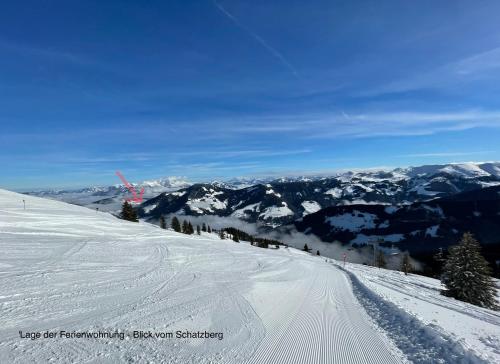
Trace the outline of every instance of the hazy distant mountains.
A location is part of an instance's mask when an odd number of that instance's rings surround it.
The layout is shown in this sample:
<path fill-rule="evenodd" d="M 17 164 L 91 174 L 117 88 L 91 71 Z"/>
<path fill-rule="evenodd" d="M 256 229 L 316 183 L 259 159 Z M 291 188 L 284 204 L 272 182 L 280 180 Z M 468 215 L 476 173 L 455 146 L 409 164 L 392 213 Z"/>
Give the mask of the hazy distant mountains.
<path fill-rule="evenodd" d="M 49 198 L 87 207 L 92 208 L 98 208 L 102 211 L 115 212 L 119 211 L 124 199 L 131 197 L 129 190 L 123 185 L 116 185 L 104 187 L 91 187 L 73 190 L 49 190 L 30 192 L 26 194 Z M 140 183 L 130 183 L 139 190 L 145 188 L 144 199 L 152 198 L 163 192 L 170 191 L 174 191 L 192 184 L 185 179 L 177 177 L 169 177 L 167 178 L 149 181 L 145 181 Z"/>

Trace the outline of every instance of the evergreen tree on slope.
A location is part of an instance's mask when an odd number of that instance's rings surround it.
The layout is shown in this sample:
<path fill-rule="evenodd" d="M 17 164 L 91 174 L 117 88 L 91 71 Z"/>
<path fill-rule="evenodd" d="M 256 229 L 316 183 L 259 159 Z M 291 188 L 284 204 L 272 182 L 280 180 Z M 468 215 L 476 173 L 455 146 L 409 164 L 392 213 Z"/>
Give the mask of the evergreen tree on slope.
<path fill-rule="evenodd" d="M 179 221 L 177 217 L 174 216 L 172 219 L 171 224 L 173 230 L 177 232 L 181 232 L 181 226 Z"/>
<path fill-rule="evenodd" d="M 183 220 L 182 227 L 182 233 L 187 234 L 189 234 L 189 229 L 188 222 L 185 220 Z"/>
<path fill-rule="evenodd" d="M 386 262 L 384 253 L 380 250 L 378 251 L 377 260 L 377 267 L 380 268 L 386 268 Z"/>
<path fill-rule="evenodd" d="M 409 275 L 408 274 L 413 268 L 410 262 L 410 258 L 408 253 L 404 253 L 403 257 L 402 258 L 400 270 L 404 272 L 405 275 Z"/>
<path fill-rule="evenodd" d="M 162 229 L 166 229 L 167 227 L 165 219 L 163 216 L 163 214 L 160 218 L 160 226 Z"/>
<path fill-rule="evenodd" d="M 494 309 L 499 309 L 496 300 L 496 289 L 495 284 L 490 275 L 491 271 L 488 263 L 480 253 L 480 245 L 470 233 L 465 233 L 458 245 L 449 248 L 449 255 L 444 266 L 441 281 L 446 286 L 447 290 L 443 292 L 444 295 L 453 297 L 459 300 L 471 303 L 478 306 Z"/>
<path fill-rule="evenodd" d="M 137 214 L 131 205 L 128 201 L 125 201 L 122 206 L 121 217 L 121 218 L 125 220 L 134 222 L 138 222 Z"/>

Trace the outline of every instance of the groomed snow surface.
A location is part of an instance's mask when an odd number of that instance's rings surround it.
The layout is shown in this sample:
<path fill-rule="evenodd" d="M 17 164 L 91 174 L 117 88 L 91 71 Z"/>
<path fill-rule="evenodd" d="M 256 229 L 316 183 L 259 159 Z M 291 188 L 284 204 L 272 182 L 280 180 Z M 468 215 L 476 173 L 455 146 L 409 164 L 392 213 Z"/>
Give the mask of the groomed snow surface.
<path fill-rule="evenodd" d="M 349 264 L 345 271 L 333 261 L 291 249 L 260 249 L 247 244 L 218 239 L 215 234 L 188 236 L 160 229 L 148 224 L 121 221 L 110 215 L 63 203 L 0 191 L 0 363 L 28 363 L 49 362 L 72 363 L 106 363 L 127 362 L 150 363 L 369 363 L 454 363 L 499 362 L 500 319 L 498 314 L 440 296 L 437 292 L 437 281 Z M 41 338 L 37 339 L 21 338 L 19 332 L 118 332 L 125 338 Z M 204 331 L 223 334 L 223 339 L 175 338 L 178 330 L 191 332 Z M 174 338 L 132 338 L 134 331 L 173 333 Z"/>

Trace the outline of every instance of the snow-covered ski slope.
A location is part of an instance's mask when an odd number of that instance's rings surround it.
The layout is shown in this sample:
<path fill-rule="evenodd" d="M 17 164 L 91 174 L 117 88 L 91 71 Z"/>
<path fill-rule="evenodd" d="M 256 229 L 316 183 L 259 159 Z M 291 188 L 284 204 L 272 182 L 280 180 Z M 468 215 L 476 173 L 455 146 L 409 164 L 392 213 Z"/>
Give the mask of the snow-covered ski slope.
<path fill-rule="evenodd" d="M 247 244 L 218 239 L 216 235 L 188 236 L 160 229 L 148 224 L 121 221 L 110 215 L 81 207 L 0 190 L 0 363 L 29 363 L 50 362 L 73 363 L 115 363 L 120 362 L 161 363 L 398 363 L 411 361 L 424 363 L 481 362 L 478 357 L 464 354 L 462 345 L 444 341 L 445 351 L 436 351 L 424 330 L 419 344 L 420 356 L 414 355 L 415 348 L 395 339 L 365 306 L 371 306 L 373 298 L 360 296 L 356 280 L 337 266 L 317 257 L 292 249 L 260 249 Z M 68 332 L 113 333 L 118 330 L 125 338 L 60 338 L 60 330 Z M 175 338 L 176 331 L 222 333 L 224 338 Z M 133 338 L 133 331 L 174 334 L 173 338 Z M 20 332 L 24 335 L 29 332 L 55 332 L 56 338 L 22 339 Z M 404 314 L 400 313 L 393 329 L 403 332 Z M 411 329 L 419 330 L 418 322 Z"/>

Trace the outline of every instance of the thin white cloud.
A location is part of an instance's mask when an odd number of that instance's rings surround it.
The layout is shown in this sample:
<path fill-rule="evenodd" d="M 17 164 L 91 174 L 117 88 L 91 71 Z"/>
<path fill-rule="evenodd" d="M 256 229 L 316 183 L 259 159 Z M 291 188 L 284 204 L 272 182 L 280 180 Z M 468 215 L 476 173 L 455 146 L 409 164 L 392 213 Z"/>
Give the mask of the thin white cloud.
<path fill-rule="evenodd" d="M 235 24 L 239 28 L 245 32 L 253 38 L 273 56 L 279 60 L 294 76 L 298 78 L 298 73 L 294 66 L 277 50 L 273 47 L 265 40 L 260 36 L 252 30 L 243 24 L 232 14 L 216 1 L 214 0 L 213 2 L 217 9 Z"/>
<path fill-rule="evenodd" d="M 467 152 L 463 151 L 465 152 L 435 152 L 425 153 L 405 154 L 398 156 L 401 157 L 422 158 L 443 157 L 458 157 L 478 155 L 482 155 L 495 153 L 495 151 L 475 151 Z"/>
<path fill-rule="evenodd" d="M 0 40 L 0 48 L 14 52 L 26 54 L 32 56 L 41 57 L 49 59 L 55 59 L 69 63 L 80 64 L 84 65 L 85 64 L 93 63 L 91 60 L 85 57 L 71 53 L 53 49 L 49 48 L 35 47 L 35 46 L 18 43 L 12 43 L 4 40 Z"/>
<path fill-rule="evenodd" d="M 51 62 L 55 62 L 59 64 L 67 64 L 95 71 L 102 72 L 124 78 L 128 80 L 134 77 L 130 72 L 126 72 L 119 69 L 116 64 L 111 64 L 83 53 L 78 53 L 67 51 L 63 49 L 48 46 L 34 45 L 25 43 L 13 42 L 0 38 L 0 50 L 6 52 L 13 53 L 17 57 L 20 55 L 31 58 L 35 58 L 41 62 L 39 63 Z M 91 95 L 86 90 L 86 94 Z"/>
<path fill-rule="evenodd" d="M 449 65 L 450 68 L 454 69 L 455 72 L 462 75 L 470 75 L 484 72 L 489 71 L 496 69 L 500 69 L 500 46 L 481 53 L 465 58 L 453 64 Z"/>
<path fill-rule="evenodd" d="M 309 153 L 312 151 L 309 149 L 283 150 L 255 149 L 249 149 L 245 150 L 226 150 L 222 151 L 212 150 L 184 152 L 178 152 L 170 153 L 171 156 L 184 157 L 194 156 L 217 157 L 223 158 L 244 157 L 248 156 L 255 157 L 264 157 L 283 156 Z"/>
<path fill-rule="evenodd" d="M 175 163 L 164 165 L 162 169 L 168 170 L 170 174 L 177 174 L 192 173 L 194 170 L 198 176 L 203 175 L 208 175 L 212 177 L 217 173 L 222 172 L 230 172 L 236 170 L 251 170 L 261 168 L 263 165 L 257 162 L 237 163 L 213 162 L 207 162 L 205 163 Z"/>
<path fill-rule="evenodd" d="M 423 72 L 399 79 L 393 81 L 375 88 L 364 90 L 358 94 L 361 96 L 374 96 L 382 94 L 402 92 L 433 88 L 439 89 L 452 87 L 456 90 L 457 85 L 481 79 L 494 81 L 499 80 L 500 58 L 500 47 L 496 47 L 485 51 L 470 55 L 435 67 Z"/>
<path fill-rule="evenodd" d="M 190 140 L 175 139 L 175 144 L 165 150 L 165 157 L 207 156 L 225 158 L 251 156 L 261 157 L 299 154 L 308 153 L 312 150 L 307 146 L 301 149 L 274 149 L 260 148 L 236 149 L 249 136 L 262 134 L 279 135 L 288 140 L 351 138 L 428 135 L 445 132 L 467 130 L 477 128 L 500 129 L 500 111 L 476 110 L 467 109 L 450 112 L 429 112 L 409 111 L 350 113 L 348 120 L 341 112 L 327 113 L 283 114 L 250 116 L 235 118 L 217 118 L 181 124 L 176 127 L 176 135 L 190 133 Z M 0 134 L 0 142 L 6 145 L 21 143 L 51 143 L 64 144 L 74 141 L 108 137 L 115 141 L 119 138 L 140 138 L 143 142 L 168 140 L 172 139 L 171 121 L 142 123 L 147 126 L 140 130 L 117 128 L 88 129 L 79 131 L 16 134 Z M 224 144 L 235 149 L 210 150 L 206 153 L 196 150 L 190 151 L 185 148 L 192 148 L 193 143 L 201 142 Z M 136 159 L 145 159 L 152 156 L 138 155 Z M 191 132 L 196 127 L 197 133 Z M 122 156 L 109 156 L 113 158 Z"/>
<path fill-rule="evenodd" d="M 261 123 L 263 122 L 250 123 L 235 127 L 234 131 L 244 133 L 290 132 L 297 133 L 303 138 L 359 137 L 376 136 L 425 135 L 434 134 L 439 132 L 464 130 L 481 127 L 491 127 L 496 128 L 500 127 L 500 111 L 463 110 L 455 112 L 437 112 L 433 113 L 421 112 L 404 112 L 351 114 L 347 121 L 342 115 L 329 114 L 305 116 L 301 117 L 296 115 L 290 117 L 290 121 L 277 120 L 273 122 Z"/>
<path fill-rule="evenodd" d="M 160 156 L 159 154 L 147 153 L 132 153 L 94 156 L 78 154 L 64 153 L 30 153 L 22 156 L 24 163 L 35 163 L 37 166 L 40 162 L 49 163 L 53 166 L 78 166 L 79 169 L 84 169 L 84 166 L 92 166 L 104 164 L 136 162 L 143 162 L 157 160 Z M 0 155 L 0 161 L 7 161 L 11 159 L 11 156 L 5 155 Z"/>

